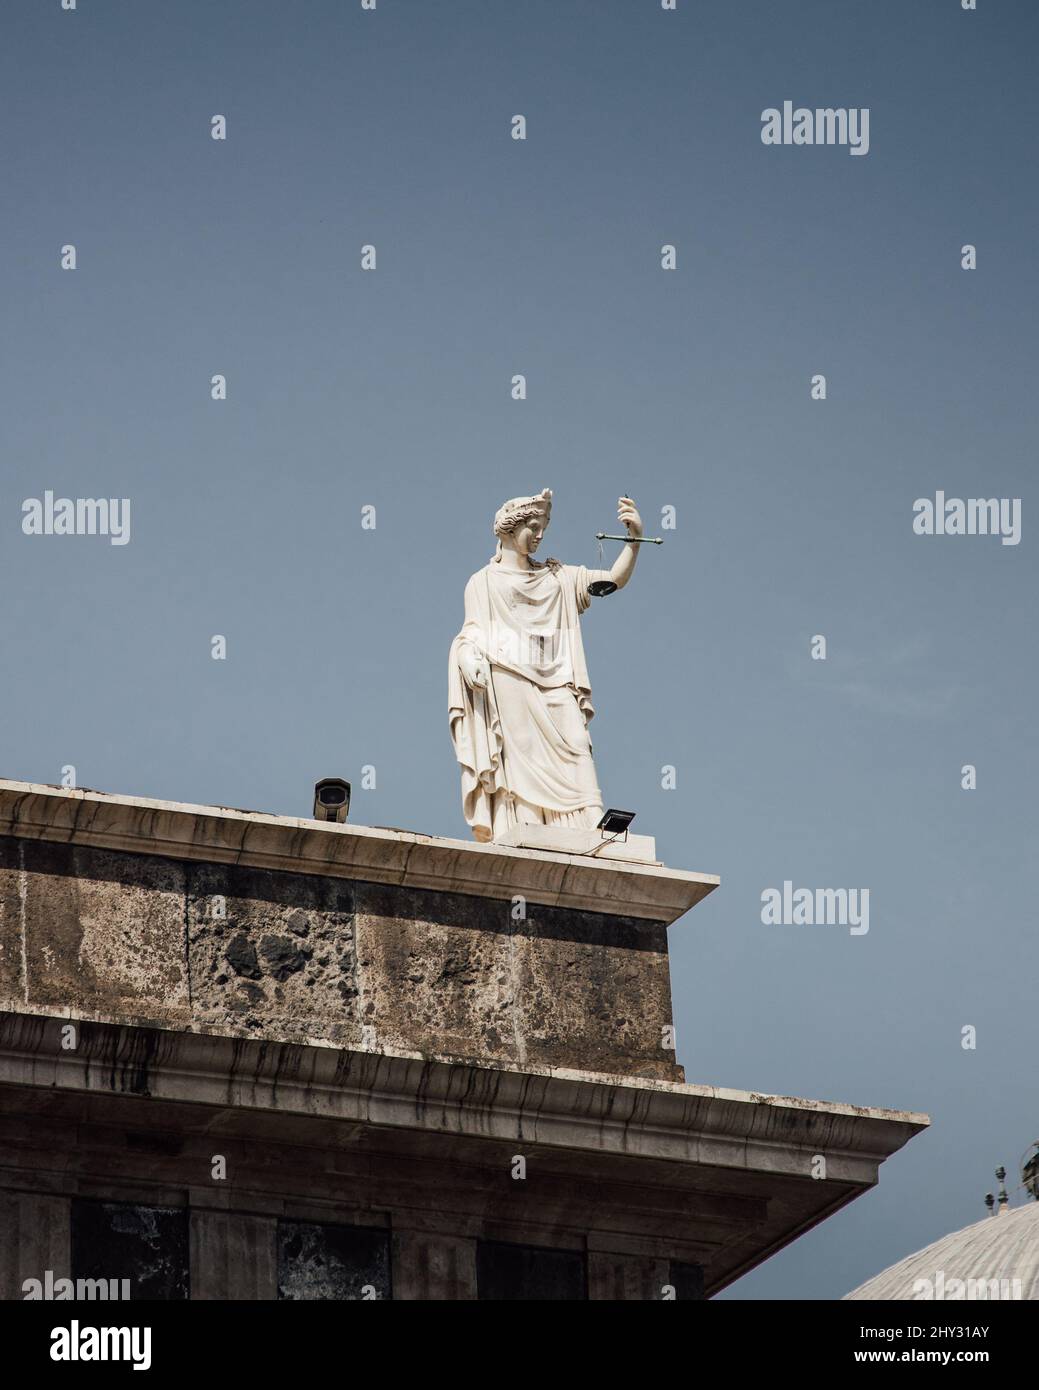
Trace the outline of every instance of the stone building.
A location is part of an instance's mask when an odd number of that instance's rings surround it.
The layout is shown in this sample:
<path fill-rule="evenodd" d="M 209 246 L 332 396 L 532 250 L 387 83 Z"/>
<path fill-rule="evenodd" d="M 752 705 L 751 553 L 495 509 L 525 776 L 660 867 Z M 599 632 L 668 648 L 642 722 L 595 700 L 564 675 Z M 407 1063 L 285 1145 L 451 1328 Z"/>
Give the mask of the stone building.
<path fill-rule="evenodd" d="M 0 781 L 0 1298 L 19 1299 L 40 1288 L 156 1299 L 644 1299 L 709 1297 L 876 1183 L 880 1164 L 926 1124 L 926 1116 L 687 1084 L 673 1048 L 667 929 L 717 886 L 717 878 L 662 867 L 644 841 L 584 855 L 465 842 L 394 831 Z"/>

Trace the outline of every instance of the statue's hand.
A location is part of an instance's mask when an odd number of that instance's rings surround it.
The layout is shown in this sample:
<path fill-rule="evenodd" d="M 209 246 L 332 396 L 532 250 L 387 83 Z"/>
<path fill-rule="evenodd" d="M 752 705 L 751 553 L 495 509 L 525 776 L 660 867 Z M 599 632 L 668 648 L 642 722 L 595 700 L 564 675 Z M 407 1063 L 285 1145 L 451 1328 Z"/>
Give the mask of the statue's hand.
<path fill-rule="evenodd" d="M 471 689 L 483 689 L 487 686 L 489 679 L 489 665 L 486 659 L 469 649 L 463 649 L 459 657 L 459 663 L 464 679 Z"/>
<path fill-rule="evenodd" d="M 639 513 L 633 500 L 623 495 L 618 501 L 618 520 L 624 524 L 632 537 L 639 538 L 643 535 L 643 525 Z"/>

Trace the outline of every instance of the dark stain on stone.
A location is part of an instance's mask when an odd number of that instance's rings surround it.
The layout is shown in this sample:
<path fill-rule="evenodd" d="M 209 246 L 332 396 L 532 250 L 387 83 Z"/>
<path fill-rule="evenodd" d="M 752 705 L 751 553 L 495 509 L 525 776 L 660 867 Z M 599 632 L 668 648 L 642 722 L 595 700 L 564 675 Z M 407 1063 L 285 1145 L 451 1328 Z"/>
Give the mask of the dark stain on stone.
<path fill-rule="evenodd" d="M 546 906 L 529 901 L 527 921 L 513 922 L 510 899 L 495 900 L 482 897 L 358 881 L 354 884 L 361 911 L 374 916 L 398 917 L 441 925 L 460 926 L 507 935 L 517 932 L 528 936 L 586 945 L 595 944 L 638 951 L 667 952 L 667 926 L 661 922 Z"/>
<path fill-rule="evenodd" d="M 309 935 L 310 923 L 308 916 L 304 911 L 298 909 L 291 912 L 286 920 L 286 924 L 291 932 L 301 937 Z"/>
<path fill-rule="evenodd" d="M 121 1028 L 114 1031 L 103 1030 L 105 1062 L 108 1068 L 110 1089 L 145 1096 L 150 1094 L 149 1082 L 151 1063 L 159 1055 L 161 1036 L 156 1030 L 141 1028 Z M 90 1042 L 85 1028 L 80 1042 L 84 1047 Z"/>
<path fill-rule="evenodd" d="M 279 981 L 284 981 L 291 975 L 303 969 L 305 962 L 304 955 L 290 938 L 282 936 L 268 936 L 263 938 L 260 950 L 267 972 Z"/>
<path fill-rule="evenodd" d="M 288 1221 L 278 1222 L 278 1298 L 293 1300 L 360 1300 L 371 1296 L 370 1289 L 378 1300 L 391 1298 L 389 1233 L 385 1230 Z"/>
<path fill-rule="evenodd" d="M 259 979 L 262 973 L 259 967 L 256 950 L 244 932 L 239 932 L 228 944 L 225 953 L 226 958 L 236 973 L 247 979 Z"/>
<path fill-rule="evenodd" d="M 136 1301 L 181 1300 L 189 1298 L 188 1215 L 187 1210 L 78 1199 L 73 1200 L 71 1210 L 71 1271 L 73 1279 L 129 1279 L 131 1298 Z"/>

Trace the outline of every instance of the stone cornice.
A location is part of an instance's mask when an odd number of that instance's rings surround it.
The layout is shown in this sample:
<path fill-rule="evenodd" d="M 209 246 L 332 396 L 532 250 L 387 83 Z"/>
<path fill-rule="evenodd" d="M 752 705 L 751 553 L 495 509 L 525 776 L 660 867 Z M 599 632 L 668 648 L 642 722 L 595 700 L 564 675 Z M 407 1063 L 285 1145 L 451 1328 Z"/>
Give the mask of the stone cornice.
<path fill-rule="evenodd" d="M 322 875 L 505 900 L 518 895 L 547 906 L 672 923 L 719 885 L 717 876 L 648 865 L 462 841 L 385 828 L 329 824 L 297 818 L 0 780 L 0 834 L 180 859 Z"/>
<path fill-rule="evenodd" d="M 484 1140 L 501 1140 L 808 1178 L 812 1154 L 824 1153 L 830 1181 L 866 1186 L 877 1182 L 879 1165 L 930 1123 L 926 1115 L 636 1078 L 613 1078 L 567 1070 L 534 1070 L 399 1053 L 353 1051 L 217 1035 L 80 1022 L 77 1049 L 63 1050 L 60 1014 L 0 1013 L 0 1084 L 69 1091 L 146 1096 L 157 1100 L 271 1111 Z"/>

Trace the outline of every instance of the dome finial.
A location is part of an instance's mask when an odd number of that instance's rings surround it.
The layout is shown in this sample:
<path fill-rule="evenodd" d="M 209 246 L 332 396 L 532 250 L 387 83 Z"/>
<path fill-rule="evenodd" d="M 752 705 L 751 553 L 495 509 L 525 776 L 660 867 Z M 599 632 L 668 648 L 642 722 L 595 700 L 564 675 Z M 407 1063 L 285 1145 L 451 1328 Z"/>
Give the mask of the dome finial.
<path fill-rule="evenodd" d="M 1006 1170 L 1002 1165 L 995 1170 L 995 1175 L 1000 1184 L 998 1199 L 998 1215 L 1004 1215 L 1009 1209 L 1009 1197 L 1005 1186 Z"/>

